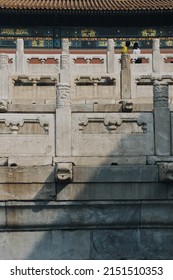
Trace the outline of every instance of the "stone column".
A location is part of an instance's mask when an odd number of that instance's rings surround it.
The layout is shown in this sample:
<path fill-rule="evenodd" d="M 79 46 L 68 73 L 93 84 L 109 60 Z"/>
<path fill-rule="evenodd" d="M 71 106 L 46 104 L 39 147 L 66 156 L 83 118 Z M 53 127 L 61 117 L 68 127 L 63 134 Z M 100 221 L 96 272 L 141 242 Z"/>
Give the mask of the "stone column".
<path fill-rule="evenodd" d="M 153 39 L 152 54 L 152 71 L 155 73 L 160 73 L 160 65 L 161 61 L 160 48 L 160 40 L 158 39 Z"/>
<path fill-rule="evenodd" d="M 8 84 L 9 71 L 8 64 L 8 55 L 4 54 L 0 54 L 0 101 L 2 102 L 4 99 L 4 102 L 8 100 L 9 97 Z"/>
<path fill-rule="evenodd" d="M 154 101 L 153 99 L 154 109 L 154 120 L 155 150 L 155 154 L 158 155 L 162 156 L 166 155 L 170 155 L 171 150 L 170 123 L 170 112 L 168 106 L 168 84 L 155 80 L 153 84 L 153 93 Z"/>
<path fill-rule="evenodd" d="M 16 61 L 16 72 L 19 73 L 25 73 L 25 66 L 26 66 L 25 62 L 24 47 L 24 43 L 23 39 L 17 39 L 17 43 L 16 56 L 15 55 Z"/>
<path fill-rule="evenodd" d="M 120 81 L 121 79 L 120 86 L 121 98 L 124 99 L 130 99 L 131 97 L 131 78 L 130 61 L 130 55 L 127 53 L 121 55 L 121 66 Z"/>
<path fill-rule="evenodd" d="M 63 157 L 67 156 L 71 156 L 71 91 L 70 80 L 69 59 L 69 44 L 68 39 L 63 39 L 62 42 L 62 54 L 60 58 L 60 82 L 57 86 L 56 105 L 56 156 L 63 156 Z"/>
<path fill-rule="evenodd" d="M 114 48 L 114 40 L 112 39 L 108 39 L 107 44 L 107 73 L 114 73 L 115 71 L 115 63 Z"/>
<path fill-rule="evenodd" d="M 69 67 L 70 69 L 69 54 L 69 40 L 67 39 L 63 39 L 62 42 L 62 54 L 60 56 L 60 82 L 62 83 L 66 83 L 66 84 L 70 82 L 70 74 Z"/>

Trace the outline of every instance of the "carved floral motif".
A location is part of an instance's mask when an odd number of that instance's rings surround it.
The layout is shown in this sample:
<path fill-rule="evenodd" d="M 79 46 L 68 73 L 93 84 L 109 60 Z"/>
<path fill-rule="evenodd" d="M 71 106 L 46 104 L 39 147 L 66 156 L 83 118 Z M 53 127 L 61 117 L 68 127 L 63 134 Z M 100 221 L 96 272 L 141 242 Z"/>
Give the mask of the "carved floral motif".
<path fill-rule="evenodd" d="M 21 126 L 22 127 L 24 124 L 24 119 L 21 118 L 17 116 L 12 118 L 12 116 L 11 118 L 10 116 L 6 118 L 5 121 L 5 125 L 8 127 L 10 127 L 11 133 L 14 134 L 18 134 L 18 132 Z"/>
<path fill-rule="evenodd" d="M 153 87 L 154 95 L 154 107 L 168 107 L 168 85 L 166 84 L 162 84 L 156 83 L 156 85 L 155 83 Z"/>
<path fill-rule="evenodd" d="M 0 69 L 4 70 L 8 70 L 8 58 L 9 60 L 8 55 L 4 54 L 0 54 Z"/>
<path fill-rule="evenodd" d="M 57 89 L 57 108 L 71 108 L 71 101 L 70 90 L 70 86 L 67 84 L 58 84 Z"/>

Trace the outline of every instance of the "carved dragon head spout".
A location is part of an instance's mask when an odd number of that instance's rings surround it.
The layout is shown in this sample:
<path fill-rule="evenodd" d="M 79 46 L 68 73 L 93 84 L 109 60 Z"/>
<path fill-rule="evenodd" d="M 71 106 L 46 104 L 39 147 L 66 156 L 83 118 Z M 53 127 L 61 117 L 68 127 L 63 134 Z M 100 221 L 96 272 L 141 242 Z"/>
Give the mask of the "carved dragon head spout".
<path fill-rule="evenodd" d="M 72 163 L 57 163 L 56 176 L 56 180 L 62 182 L 71 182 L 72 180 Z"/>

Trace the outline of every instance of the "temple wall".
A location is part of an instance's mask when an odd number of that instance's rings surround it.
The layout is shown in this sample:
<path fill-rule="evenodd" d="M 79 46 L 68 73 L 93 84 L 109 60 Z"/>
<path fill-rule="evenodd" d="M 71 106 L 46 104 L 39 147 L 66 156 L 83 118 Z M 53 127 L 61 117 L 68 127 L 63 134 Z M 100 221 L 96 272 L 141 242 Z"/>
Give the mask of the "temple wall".
<path fill-rule="evenodd" d="M 173 196 L 173 142 L 172 71 L 171 56 L 160 54 L 159 43 L 157 39 L 153 41 L 153 51 L 151 55 L 141 55 L 143 63 L 136 65 L 134 56 L 122 56 L 115 54 L 112 40 L 108 41 L 107 55 L 88 55 L 84 57 L 70 54 L 68 39 L 62 41 L 62 55 L 52 55 L 31 56 L 25 54 L 22 41 L 18 41 L 16 55 L 0 54 L 0 61 L 0 140 L 0 259 L 172 259 L 173 252 L 171 247 L 173 232 L 172 220 Z"/>

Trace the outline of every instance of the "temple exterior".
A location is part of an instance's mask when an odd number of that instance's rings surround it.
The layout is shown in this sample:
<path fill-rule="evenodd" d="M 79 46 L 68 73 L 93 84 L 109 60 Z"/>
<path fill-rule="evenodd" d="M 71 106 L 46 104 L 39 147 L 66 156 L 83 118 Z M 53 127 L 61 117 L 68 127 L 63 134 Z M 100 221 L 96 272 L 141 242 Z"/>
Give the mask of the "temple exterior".
<path fill-rule="evenodd" d="M 35 0 L 0 0 L 0 50 L 4 48 L 16 49 L 16 38 L 24 38 L 25 49 L 38 49 L 57 50 L 62 48 L 61 44 L 62 38 L 68 38 L 70 42 L 70 48 L 77 49 L 103 49 L 107 47 L 107 39 L 111 38 L 114 39 L 116 50 L 120 49 L 123 43 L 127 40 L 133 42 L 137 41 L 142 49 L 152 49 L 152 40 L 156 38 L 160 38 L 160 45 L 162 49 L 173 49 L 173 24 L 171 24 L 173 13 L 173 5 L 172 0 L 162 0 L 156 1 L 146 0 L 142 1 L 130 0 L 75 0 L 43 0 L 39 1 Z"/>
<path fill-rule="evenodd" d="M 82 259 L 172 259 L 173 223 L 172 213 L 173 205 L 173 54 L 166 52 L 162 53 L 160 47 L 161 38 L 153 38 L 151 52 L 138 55 L 116 53 L 114 38 L 109 38 L 106 43 L 105 53 L 94 53 L 90 51 L 83 53 L 70 51 L 70 38 L 61 38 L 59 53 L 46 51 L 31 53 L 25 51 L 25 39 L 16 37 L 16 47 L 12 53 L 7 47 L 6 52 L 0 54 L 0 259 Z M 8 7 L 8 1 L 0 1 L 1 13 L 20 12 L 24 13 L 26 1 L 15 2 L 13 9 Z M 42 1 L 39 10 L 45 11 L 47 1 Z M 106 6 L 119 1 L 99 1 Z M 165 13 L 169 14 L 172 10 L 165 6 Z M 142 63 L 136 63 L 136 58 L 141 58 Z M 74 3 L 82 5 L 83 1 L 74 1 Z M 153 8 L 158 14 L 162 9 Z"/>

